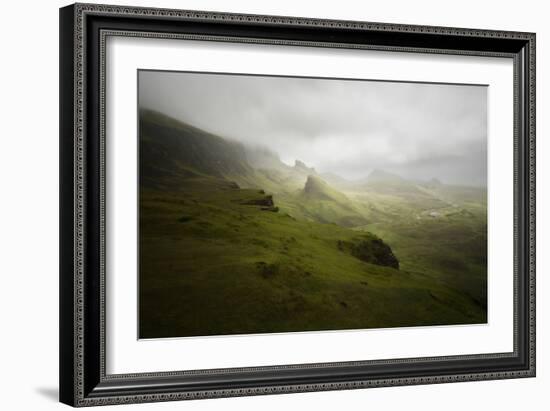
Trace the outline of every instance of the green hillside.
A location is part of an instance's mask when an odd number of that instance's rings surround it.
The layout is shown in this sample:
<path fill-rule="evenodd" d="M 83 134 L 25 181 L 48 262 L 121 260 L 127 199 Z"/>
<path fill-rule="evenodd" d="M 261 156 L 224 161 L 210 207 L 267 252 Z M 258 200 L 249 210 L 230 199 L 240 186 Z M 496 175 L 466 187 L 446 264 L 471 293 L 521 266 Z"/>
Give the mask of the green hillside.
<path fill-rule="evenodd" d="M 310 166 L 298 161 L 293 167 L 281 163 L 277 156 L 261 150 L 255 154 L 247 147 L 150 111 L 141 111 L 140 116 L 140 334 L 142 338 L 430 325 L 486 323 L 486 218 L 484 205 L 476 200 L 478 193 L 469 189 L 422 185 L 404 180 L 395 181 L 391 191 L 381 181 L 337 187 L 329 184 Z"/>

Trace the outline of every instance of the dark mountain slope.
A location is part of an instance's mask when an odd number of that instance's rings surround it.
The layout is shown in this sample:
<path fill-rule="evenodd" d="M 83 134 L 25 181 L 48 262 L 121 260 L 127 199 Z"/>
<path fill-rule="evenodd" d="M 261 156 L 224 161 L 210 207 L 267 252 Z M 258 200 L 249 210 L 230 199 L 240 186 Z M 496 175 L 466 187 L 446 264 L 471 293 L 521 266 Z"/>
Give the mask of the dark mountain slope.
<path fill-rule="evenodd" d="M 140 172 L 142 183 L 146 185 L 171 182 L 176 184 L 178 179 L 204 175 L 222 178 L 237 175 L 243 176 L 252 174 L 253 170 L 247 162 L 245 150 L 241 144 L 227 140 L 184 123 L 175 120 L 157 112 L 143 110 L 140 114 Z"/>

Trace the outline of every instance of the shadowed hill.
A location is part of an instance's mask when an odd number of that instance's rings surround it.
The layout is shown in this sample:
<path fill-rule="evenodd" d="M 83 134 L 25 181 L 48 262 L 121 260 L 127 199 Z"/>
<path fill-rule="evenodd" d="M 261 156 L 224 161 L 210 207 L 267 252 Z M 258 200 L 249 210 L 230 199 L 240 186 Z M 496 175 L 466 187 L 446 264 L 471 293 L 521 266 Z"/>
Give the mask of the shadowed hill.
<path fill-rule="evenodd" d="M 178 183 L 173 179 L 206 175 L 218 177 L 225 177 L 233 175 L 247 175 L 252 174 L 253 170 L 247 162 L 244 146 L 239 143 L 228 141 L 220 137 L 176 120 L 154 111 L 142 110 L 140 114 L 140 162 L 142 182 L 146 184 L 157 184 L 160 180 L 165 184 L 169 182 Z"/>

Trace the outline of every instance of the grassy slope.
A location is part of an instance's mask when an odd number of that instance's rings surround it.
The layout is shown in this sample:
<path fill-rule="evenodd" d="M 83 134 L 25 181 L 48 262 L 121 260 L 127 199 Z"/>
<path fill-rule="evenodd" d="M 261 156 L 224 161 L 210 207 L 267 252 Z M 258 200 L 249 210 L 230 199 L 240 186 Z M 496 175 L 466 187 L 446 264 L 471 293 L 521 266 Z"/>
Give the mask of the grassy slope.
<path fill-rule="evenodd" d="M 371 195 L 379 210 L 383 210 L 388 214 L 355 229 L 376 233 L 392 246 L 393 251 L 402 264 L 402 268 L 414 272 L 419 272 L 441 281 L 469 296 L 475 304 L 485 310 L 487 305 L 487 218 L 483 190 L 476 190 L 447 187 L 443 196 L 438 192 L 432 193 L 439 203 L 429 201 L 423 204 L 418 199 L 411 203 L 403 202 L 403 198 Z M 475 191 L 475 197 L 470 193 Z"/>
<path fill-rule="evenodd" d="M 141 191 L 140 248 L 141 262 L 140 335 L 144 337 L 273 332 L 483 322 L 486 318 L 466 297 L 426 275 L 365 263 L 338 247 L 338 240 L 355 242 L 362 238 L 373 238 L 369 233 L 360 233 L 331 224 L 299 221 L 281 212 L 262 211 L 258 206 L 242 205 L 249 200 L 264 197 L 258 190 L 232 188 L 226 181 L 212 177 L 182 181 L 181 191 L 169 193 L 146 189 Z"/>
<path fill-rule="evenodd" d="M 402 180 L 384 185 L 380 182 L 371 183 L 362 191 L 349 194 L 354 200 L 369 205 L 367 212 L 371 212 L 370 223 L 354 228 L 375 233 L 389 243 L 404 269 L 414 272 L 419 272 L 441 281 L 469 296 L 475 304 L 486 310 L 487 290 L 487 236 L 486 189 L 479 188 L 439 185 L 432 187 L 426 187 Z"/>

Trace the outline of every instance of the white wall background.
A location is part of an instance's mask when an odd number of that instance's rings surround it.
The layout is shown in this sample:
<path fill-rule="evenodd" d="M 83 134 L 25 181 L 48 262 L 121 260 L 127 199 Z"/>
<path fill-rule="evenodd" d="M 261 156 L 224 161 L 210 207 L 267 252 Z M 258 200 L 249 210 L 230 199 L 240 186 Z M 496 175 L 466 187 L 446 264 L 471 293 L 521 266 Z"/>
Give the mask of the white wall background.
<path fill-rule="evenodd" d="M 66 406 L 57 403 L 58 297 L 58 7 L 68 4 L 59 0 L 28 1 L 3 4 L 1 29 L 0 122 L 0 263 L 0 408 L 8 410 L 24 409 L 33 410 L 61 409 Z M 550 173 L 550 162 L 544 160 L 550 149 L 546 136 L 549 132 L 550 123 L 545 115 L 550 109 L 548 74 L 550 70 L 550 34 L 544 2 L 535 0 L 513 1 L 492 1 L 466 0 L 451 2 L 421 0 L 411 1 L 359 2 L 351 0 L 328 1 L 286 0 L 255 2 L 251 0 L 178 0 L 118 1 L 110 3 L 150 6 L 313 17 L 528 31 L 537 32 L 538 156 L 538 298 L 538 375 L 536 379 L 496 381 L 314 393 L 126 406 L 116 409 L 146 409 L 167 410 L 176 408 L 192 410 L 319 409 L 372 409 L 445 410 L 484 409 L 514 410 L 527 406 L 531 409 L 546 409 L 550 384 L 550 358 L 548 352 L 550 300 L 544 298 L 550 288 L 547 276 L 550 264 L 545 258 L 545 251 L 550 249 L 550 219 L 544 211 L 550 208 L 550 189 L 545 179 Z"/>

